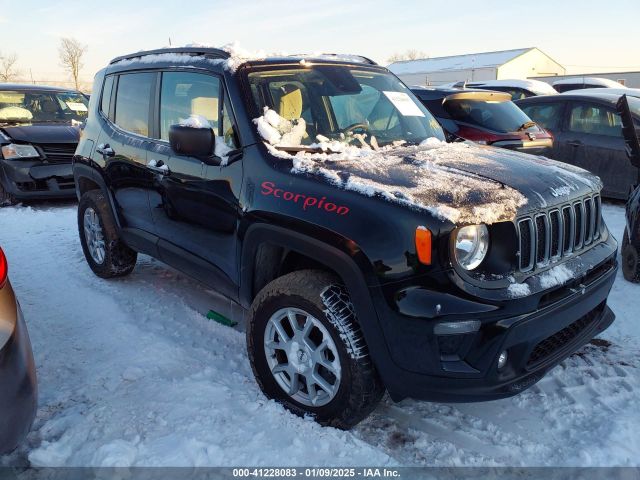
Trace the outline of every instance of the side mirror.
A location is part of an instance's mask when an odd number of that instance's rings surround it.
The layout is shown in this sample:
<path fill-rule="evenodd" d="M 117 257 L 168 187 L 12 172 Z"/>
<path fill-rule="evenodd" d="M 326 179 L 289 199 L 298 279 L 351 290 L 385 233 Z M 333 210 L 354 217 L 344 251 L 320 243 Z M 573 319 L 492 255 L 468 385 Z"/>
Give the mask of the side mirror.
<path fill-rule="evenodd" d="M 212 128 L 196 128 L 180 125 L 171 125 L 169 131 L 169 140 L 171 148 L 176 154 L 188 156 L 201 157 L 209 157 L 213 154 L 215 142 L 215 136 Z"/>

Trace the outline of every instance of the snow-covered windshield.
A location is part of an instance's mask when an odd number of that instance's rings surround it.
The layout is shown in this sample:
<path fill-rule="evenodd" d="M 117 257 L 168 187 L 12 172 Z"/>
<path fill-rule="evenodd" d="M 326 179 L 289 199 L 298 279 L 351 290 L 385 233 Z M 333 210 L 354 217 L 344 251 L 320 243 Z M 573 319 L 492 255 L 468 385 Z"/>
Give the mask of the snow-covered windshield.
<path fill-rule="evenodd" d="M 429 138 L 444 140 L 443 131 L 432 115 L 395 76 L 381 70 L 359 66 L 312 65 L 304 64 L 280 67 L 255 67 L 247 75 L 252 97 L 262 117 L 256 121 L 260 133 L 264 139 L 273 145 L 283 148 L 313 146 L 320 142 L 337 141 L 356 146 L 382 147 L 387 145 L 418 144 Z"/>
<path fill-rule="evenodd" d="M 58 122 L 82 121 L 87 117 L 88 109 L 88 101 L 86 97 L 78 92 L 35 91 L 31 90 L 0 90 L 0 123 L 21 123 Z"/>

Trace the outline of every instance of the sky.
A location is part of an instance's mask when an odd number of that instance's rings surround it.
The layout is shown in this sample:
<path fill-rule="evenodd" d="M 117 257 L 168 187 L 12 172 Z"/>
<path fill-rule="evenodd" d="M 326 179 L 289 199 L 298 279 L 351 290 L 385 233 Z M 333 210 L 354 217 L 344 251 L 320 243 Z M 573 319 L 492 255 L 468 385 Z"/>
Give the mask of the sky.
<path fill-rule="evenodd" d="M 74 37 L 87 46 L 81 80 L 90 83 L 94 74 L 112 58 L 126 53 L 172 45 L 199 43 L 220 46 L 237 40 L 244 49 L 283 53 L 353 53 L 367 56 L 384 65 L 393 53 L 416 49 L 431 57 L 528 47 L 537 47 L 565 66 L 570 73 L 640 70 L 640 30 L 637 26 L 640 10 L 640 0 L 613 0 L 593 2 L 588 0 L 487 1 L 483 2 L 398 0 L 318 0 L 310 1 L 256 0 L 124 1 L 62 0 L 49 2 L 30 0 L 0 0 L 0 55 L 17 54 L 19 70 L 25 80 L 54 81 L 68 79 L 58 60 L 58 43 L 62 36 Z"/>

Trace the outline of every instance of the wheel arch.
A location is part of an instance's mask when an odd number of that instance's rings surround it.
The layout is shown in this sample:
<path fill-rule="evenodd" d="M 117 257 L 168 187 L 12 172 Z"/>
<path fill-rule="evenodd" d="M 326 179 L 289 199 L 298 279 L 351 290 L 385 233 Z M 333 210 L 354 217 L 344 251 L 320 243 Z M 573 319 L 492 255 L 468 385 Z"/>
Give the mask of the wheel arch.
<path fill-rule="evenodd" d="M 250 226 L 244 237 L 241 259 L 239 300 L 241 304 L 248 308 L 258 292 L 254 291 L 254 281 L 256 257 L 262 245 L 269 245 L 281 250 L 281 255 L 276 256 L 279 260 L 271 260 L 270 268 L 282 268 L 286 259 L 285 252 L 304 256 L 322 265 L 324 270 L 328 270 L 334 273 L 342 280 L 348 291 L 355 310 L 357 320 L 364 335 L 372 359 L 384 380 L 384 367 L 387 361 L 392 362 L 382 331 L 366 280 L 368 275 L 347 252 L 314 237 L 276 225 L 263 223 L 257 223 Z M 278 278 L 279 274 L 271 279 Z"/>
<path fill-rule="evenodd" d="M 114 198 L 111 191 L 107 186 L 106 182 L 100 173 L 93 167 L 86 163 L 74 159 L 73 171 L 77 198 L 80 199 L 85 192 L 92 190 L 101 190 L 108 200 L 117 229 L 120 230 L 121 224 Z"/>

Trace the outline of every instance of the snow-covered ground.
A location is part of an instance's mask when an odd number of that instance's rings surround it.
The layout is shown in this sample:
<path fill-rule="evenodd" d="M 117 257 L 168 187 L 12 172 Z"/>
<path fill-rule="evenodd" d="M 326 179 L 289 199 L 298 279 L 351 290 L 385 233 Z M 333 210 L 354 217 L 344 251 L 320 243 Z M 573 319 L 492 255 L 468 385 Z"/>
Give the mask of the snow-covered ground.
<path fill-rule="evenodd" d="M 640 465 L 640 321 L 640 285 L 629 284 L 619 275 L 609 301 L 618 319 L 601 337 L 609 341 L 590 346 L 565 361 L 534 387 L 514 398 L 479 404 L 440 404 L 406 400 L 397 405 L 386 399 L 371 417 L 351 432 L 338 431 L 295 416 L 263 397 L 253 378 L 245 350 L 244 322 L 231 329 L 205 319 L 209 308 L 237 318 L 242 315 L 216 293 L 148 257 L 142 257 L 131 277 L 107 282 L 92 275 L 83 257 L 77 233 L 75 204 L 41 206 L 0 208 L 0 242 L 10 261 L 10 276 L 27 319 L 38 366 L 40 405 L 34 428 L 23 448 L 0 460 L 0 465 L 173 465 L 178 466 L 283 465 L 510 465 Z M 624 226 L 623 206 L 606 204 L 603 212 L 614 235 L 620 239 Z"/>

